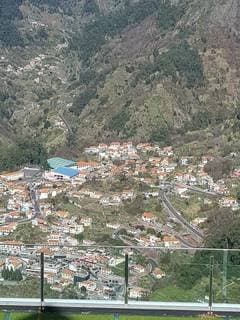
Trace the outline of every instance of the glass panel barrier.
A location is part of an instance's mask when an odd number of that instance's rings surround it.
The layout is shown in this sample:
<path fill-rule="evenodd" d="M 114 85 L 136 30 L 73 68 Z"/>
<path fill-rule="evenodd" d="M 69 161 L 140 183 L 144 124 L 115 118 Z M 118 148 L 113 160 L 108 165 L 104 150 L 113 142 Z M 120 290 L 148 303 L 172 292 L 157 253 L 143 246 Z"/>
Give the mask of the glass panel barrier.
<path fill-rule="evenodd" d="M 45 287 L 44 292 L 45 298 L 78 299 L 101 300 L 122 300 L 124 295 L 124 277 L 125 257 L 122 249 L 112 248 L 96 247 L 94 248 L 88 247 L 86 248 L 63 248 L 59 249 L 53 248 L 50 249 L 51 253 L 47 257 L 45 253 L 45 262 L 44 271 Z"/>
<path fill-rule="evenodd" d="M 40 257 L 37 249 L 32 246 L 26 246 L 20 245 L 16 242 L 12 241 L 11 242 L 7 242 L 3 245 L 0 246 L 1 265 L 0 298 L 40 298 Z"/>
<path fill-rule="evenodd" d="M 129 288 L 129 298 L 135 300 L 171 302 L 194 302 L 205 303 L 209 301 L 209 279 L 210 265 L 209 258 L 210 256 L 203 259 L 196 250 L 188 250 L 166 249 L 147 249 L 148 253 L 146 256 L 146 250 L 135 252 L 132 256 L 130 265 Z"/>
<path fill-rule="evenodd" d="M 240 303 L 239 293 L 240 285 L 240 250 L 224 250 L 197 248 L 190 248 L 139 247 L 81 246 L 76 247 L 66 246 L 54 246 L 20 245 L 16 243 L 5 242 L 0 245 L 1 276 L 0 287 L 0 298 L 40 298 L 48 299 L 52 298 L 59 299 L 83 299 L 91 301 L 96 300 L 113 300 L 128 303 L 132 301 L 171 302 L 194 302 L 211 305 L 211 303 Z"/>
<path fill-rule="evenodd" d="M 225 263 L 224 270 L 224 283 L 223 290 L 225 298 L 225 302 L 228 303 L 240 304 L 240 294 L 239 296 L 240 289 L 240 251 L 234 251 L 230 250 L 232 251 L 226 251 L 225 254 L 224 265 Z"/>

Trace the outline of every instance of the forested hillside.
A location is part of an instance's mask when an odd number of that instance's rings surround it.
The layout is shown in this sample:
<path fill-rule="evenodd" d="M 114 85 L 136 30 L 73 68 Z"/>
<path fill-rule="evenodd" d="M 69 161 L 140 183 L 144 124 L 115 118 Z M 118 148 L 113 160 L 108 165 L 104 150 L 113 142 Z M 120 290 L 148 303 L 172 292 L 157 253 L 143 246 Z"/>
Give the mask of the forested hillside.
<path fill-rule="evenodd" d="M 6 158 L 9 151 L 16 149 L 20 139 L 30 137 L 40 145 L 44 152 L 52 154 L 70 152 L 73 156 L 79 154 L 84 146 L 102 141 L 118 140 L 155 141 L 162 145 L 172 144 L 188 153 L 215 153 L 225 156 L 231 152 L 239 150 L 239 130 L 240 116 L 239 97 L 240 63 L 239 59 L 240 33 L 238 21 L 240 10 L 240 3 L 236 0 L 210 1 L 182 0 L 184 1 L 134 0 L 11 0 L 2 2 L 0 10 L 1 27 L 0 34 L 0 73 L 2 84 L 0 90 L 1 136 L 3 151 L 8 143 Z"/>

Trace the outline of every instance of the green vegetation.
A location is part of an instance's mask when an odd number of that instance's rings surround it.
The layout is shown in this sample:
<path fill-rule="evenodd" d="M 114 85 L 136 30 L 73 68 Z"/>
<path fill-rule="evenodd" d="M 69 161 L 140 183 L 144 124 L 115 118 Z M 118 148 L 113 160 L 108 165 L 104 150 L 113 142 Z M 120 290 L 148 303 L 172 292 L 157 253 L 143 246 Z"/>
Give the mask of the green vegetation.
<path fill-rule="evenodd" d="M 176 301 L 183 302 L 196 301 L 198 297 L 191 292 L 192 291 L 187 290 L 174 286 L 168 286 L 158 289 L 151 294 L 149 298 L 150 301 L 167 301 L 165 302 Z"/>
<path fill-rule="evenodd" d="M 168 144 L 170 141 L 169 136 L 169 129 L 166 124 L 165 126 L 160 127 L 158 130 L 153 131 L 150 137 L 150 141 L 157 142 L 162 145 Z"/>
<path fill-rule="evenodd" d="M 40 283 L 39 279 L 29 278 L 25 280 L 23 280 L 17 283 L 17 284 L 13 282 L 11 283 L 6 284 L 2 283 L 0 285 L 0 296 L 3 297 L 8 297 L 17 298 L 21 297 L 26 298 L 35 298 L 39 297 L 40 289 Z"/>
<path fill-rule="evenodd" d="M 46 234 L 43 232 L 37 227 L 33 227 L 31 223 L 26 223 L 24 224 L 18 224 L 16 230 L 8 237 L 11 238 L 12 238 L 27 244 L 38 243 L 44 243 L 46 238 Z"/>
<path fill-rule="evenodd" d="M 143 214 L 144 210 L 144 200 L 142 195 L 140 194 L 138 194 L 135 199 L 134 199 L 130 202 L 128 202 L 124 205 L 124 209 L 128 214 L 133 216 L 137 216 L 141 214 Z"/>
<path fill-rule="evenodd" d="M 189 221 L 191 221 L 196 218 L 202 216 L 203 210 L 203 199 L 199 197 L 201 196 L 195 195 L 190 198 L 186 199 L 176 196 L 171 197 L 171 202 L 175 209 L 176 209 L 183 214 L 185 218 Z"/>
<path fill-rule="evenodd" d="M 159 27 L 161 31 L 166 31 L 174 29 L 174 28 L 185 12 L 184 1 L 181 1 L 180 5 L 176 6 L 172 5 L 170 1 L 162 1 L 162 3 L 158 13 L 157 20 Z"/>
<path fill-rule="evenodd" d="M 99 13 L 99 8 L 95 0 L 89 0 L 85 1 L 84 5 L 83 10 L 85 14 L 94 14 L 98 15 Z"/>
<path fill-rule="evenodd" d="M 127 108 L 124 107 L 121 111 L 112 117 L 108 125 L 108 127 L 109 129 L 117 132 L 118 133 L 121 131 L 125 131 L 125 127 L 127 122 L 129 121 L 130 117 L 129 113 Z"/>
<path fill-rule="evenodd" d="M 25 164 L 32 164 L 39 165 L 45 168 L 47 167 L 46 160 L 47 157 L 45 149 L 40 142 L 29 137 L 27 138 L 22 137 L 21 140 L 19 137 L 17 144 L 13 146 L 13 144 L 8 146 L 0 144 L 0 171 L 7 170 L 15 169 L 20 167 Z"/>
<path fill-rule="evenodd" d="M 17 18 L 21 18 L 21 14 L 19 8 L 19 6 L 22 2 L 22 0 L 10 0 L 6 1 L 1 1 L 0 14 L 0 22 L 1 26 L 0 31 L 0 40 L 4 45 L 8 47 L 17 46 L 22 44 L 22 40 L 14 21 Z"/>
<path fill-rule="evenodd" d="M 138 73 L 137 77 L 144 80 L 149 81 L 148 79 L 152 79 L 150 81 L 155 78 L 158 79 L 158 78 L 171 77 L 172 80 L 176 82 L 178 79 L 178 74 L 183 80 L 188 88 L 192 88 L 197 86 L 201 84 L 203 80 L 203 70 L 201 60 L 197 49 L 190 46 L 187 41 L 183 40 L 179 44 L 171 46 L 167 52 L 160 54 L 160 56 L 157 52 L 154 56 L 154 62 L 148 64 L 144 66 L 142 70 Z"/>
<path fill-rule="evenodd" d="M 88 60 L 90 57 L 94 56 L 101 47 L 106 41 L 106 37 L 112 37 L 116 35 L 121 32 L 124 28 L 131 24 L 137 23 L 141 21 L 150 14 L 154 13 L 158 6 L 156 0 L 149 0 L 147 4 L 145 0 L 141 0 L 136 4 L 130 4 L 130 2 L 127 2 L 125 8 L 117 12 L 111 14 L 107 16 L 98 16 L 95 21 L 88 24 L 83 28 L 82 34 L 76 35 L 72 40 L 71 45 L 72 49 L 76 49 L 79 50 L 81 58 L 84 60 Z"/>
<path fill-rule="evenodd" d="M 114 274 L 118 276 L 124 277 L 125 273 L 125 262 L 123 262 L 119 264 L 115 267 L 112 267 L 111 269 Z"/>
<path fill-rule="evenodd" d="M 71 6 L 67 5 L 67 3 L 63 0 L 29 0 L 32 4 L 39 7 L 43 7 L 48 6 L 50 12 L 53 13 L 59 10 L 59 9 L 65 13 L 66 14 L 72 14 Z"/>
<path fill-rule="evenodd" d="M 233 211 L 229 209 L 223 208 L 218 208 L 210 213 L 206 227 L 207 227 L 206 238 L 206 247 L 219 248 L 238 249 L 240 246 L 239 230 L 240 226 L 240 211 Z"/>
<path fill-rule="evenodd" d="M 209 287 L 210 257 L 214 257 L 214 298 L 216 302 L 221 302 L 223 298 L 222 287 L 222 277 L 224 265 L 224 257 L 222 251 L 210 251 L 198 251 L 192 255 L 186 252 L 165 252 L 160 255 L 160 261 L 161 269 L 166 272 L 167 277 L 161 280 L 155 282 L 152 289 L 153 293 L 150 295 L 149 299 L 165 301 L 203 301 L 208 294 Z M 205 243 L 205 247 L 210 248 L 218 248 L 239 249 L 240 211 L 234 212 L 228 209 L 220 209 L 210 212 L 208 222 L 205 227 L 207 236 Z M 226 259 L 227 279 L 228 283 L 227 288 L 227 298 L 229 302 L 237 302 L 238 296 L 236 293 L 240 286 L 239 280 L 240 272 L 239 263 L 240 259 L 240 255 L 238 251 L 230 251 Z"/>
<path fill-rule="evenodd" d="M 37 314 L 25 313 L 11 313 L 11 319 L 14 320 L 33 320 L 37 319 L 42 320 L 57 320 L 55 319 L 64 320 L 111 320 L 113 319 L 113 315 L 79 315 L 70 314 L 42 313 L 35 315 Z M 120 315 L 120 320 L 191 320 L 196 319 L 193 317 L 166 317 L 146 316 Z M 4 315 L 5 314 L 0 314 L 0 319 L 3 319 Z"/>
<path fill-rule="evenodd" d="M 71 45 L 72 49 L 78 49 L 83 60 L 87 60 L 91 57 L 94 56 L 101 47 L 105 43 L 107 38 L 112 37 L 122 32 L 127 26 L 136 24 L 141 22 L 149 15 L 158 13 L 157 20 L 160 28 L 164 30 L 173 28 L 184 12 L 183 5 L 175 6 L 165 1 L 149 0 L 147 1 L 141 0 L 135 3 L 126 0 L 124 8 L 121 9 L 106 16 L 100 16 L 95 4 L 96 3 L 87 4 L 87 10 L 85 7 L 85 11 L 97 14 L 95 21 L 84 26 L 82 34 L 75 36 L 72 40 Z"/>
<path fill-rule="evenodd" d="M 19 269 L 15 270 L 14 271 L 11 267 L 10 271 L 8 268 L 5 268 L 3 269 L 1 274 L 3 279 L 5 280 L 14 281 L 21 281 L 23 279 L 21 271 Z"/>
<path fill-rule="evenodd" d="M 205 166 L 204 170 L 216 181 L 224 177 L 224 176 L 228 176 L 231 172 L 233 163 L 231 159 L 225 158 L 217 158 L 212 161 L 208 162 Z"/>
<path fill-rule="evenodd" d="M 239 187 L 236 193 L 236 195 L 238 203 L 240 203 L 240 187 Z"/>
<path fill-rule="evenodd" d="M 70 111 L 79 116 L 80 114 L 88 103 L 90 102 L 90 100 L 97 97 L 97 91 L 95 87 L 87 87 L 83 92 L 74 99 L 72 107 L 71 106 Z"/>

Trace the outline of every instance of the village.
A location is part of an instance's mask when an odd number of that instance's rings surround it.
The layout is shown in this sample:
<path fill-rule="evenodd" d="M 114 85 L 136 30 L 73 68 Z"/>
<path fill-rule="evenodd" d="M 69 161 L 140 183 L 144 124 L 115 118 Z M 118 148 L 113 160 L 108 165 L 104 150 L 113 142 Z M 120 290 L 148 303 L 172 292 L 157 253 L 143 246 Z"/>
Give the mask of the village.
<path fill-rule="evenodd" d="M 127 250 L 116 247 L 130 246 L 127 252 L 130 257 L 130 285 L 129 298 L 139 299 L 148 295 L 149 290 L 142 280 L 149 276 L 158 281 L 166 276 L 166 272 L 157 266 L 147 263 L 149 258 L 143 248 L 192 248 L 202 245 L 202 236 L 208 212 L 213 209 L 220 208 L 239 209 L 239 203 L 235 191 L 239 184 L 240 168 L 233 168 L 230 175 L 215 181 L 205 170 L 206 164 L 214 160 L 214 156 L 206 155 L 199 157 L 177 155 L 173 147 L 161 147 L 155 144 L 143 143 L 135 145 L 131 142 L 114 142 L 108 145 L 102 143 L 97 146 L 91 146 L 85 149 L 81 160 L 72 160 L 56 157 L 48 159 L 48 169 L 43 171 L 39 168 L 30 166 L 14 172 L 1 172 L 0 177 L 0 234 L 1 256 L 0 269 L 4 275 L 1 282 L 8 281 L 6 270 L 13 272 L 19 270 L 23 279 L 33 278 L 38 279 L 40 273 L 39 254 L 44 251 L 45 261 L 45 279 L 51 293 L 62 296 L 69 287 L 78 292 L 78 296 L 96 299 L 103 297 L 107 299 L 117 299 L 124 295 L 124 256 Z M 130 247 L 136 246 L 143 249 L 135 250 Z M 107 245 L 117 246 L 111 249 Z"/>

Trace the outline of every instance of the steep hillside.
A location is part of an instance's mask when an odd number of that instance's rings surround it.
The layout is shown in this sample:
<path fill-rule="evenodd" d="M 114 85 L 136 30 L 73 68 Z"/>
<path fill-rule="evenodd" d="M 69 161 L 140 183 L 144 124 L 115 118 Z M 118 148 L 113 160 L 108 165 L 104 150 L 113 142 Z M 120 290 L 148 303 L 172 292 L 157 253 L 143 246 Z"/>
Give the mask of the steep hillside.
<path fill-rule="evenodd" d="M 6 22 L 9 32 L 0 31 L 0 75 L 2 82 L 0 93 L 1 135 L 4 144 L 10 141 L 16 144 L 15 136 L 30 136 L 37 140 L 51 153 L 70 151 L 76 155 L 87 144 L 118 139 L 141 141 L 156 141 L 162 144 L 172 143 L 191 152 L 200 152 L 204 150 L 226 154 L 239 149 L 240 108 L 239 104 L 240 56 L 240 28 L 239 24 L 240 4 L 238 0 L 180 0 L 165 1 L 151 0 L 73 0 L 69 1 L 57 0 L 11 0 L 0 10 L 0 20 Z"/>

